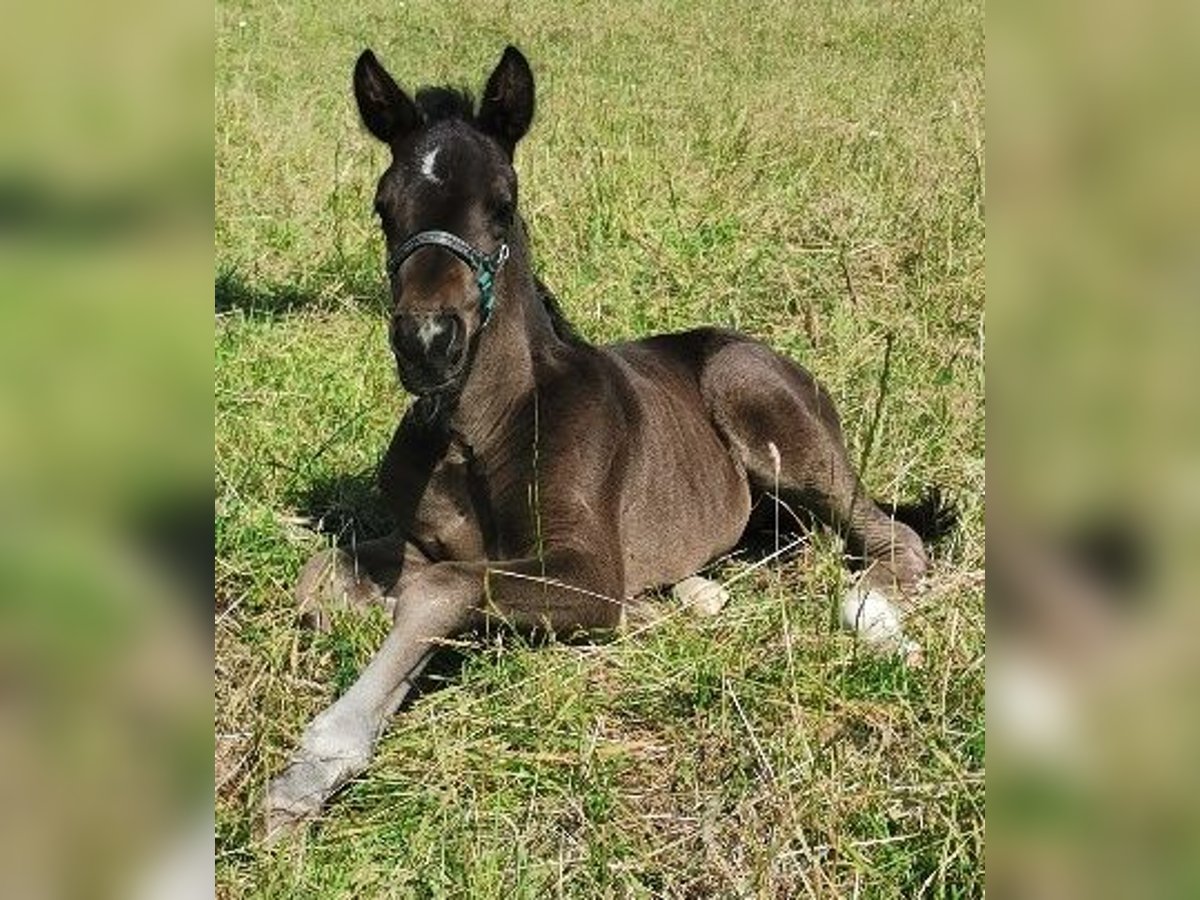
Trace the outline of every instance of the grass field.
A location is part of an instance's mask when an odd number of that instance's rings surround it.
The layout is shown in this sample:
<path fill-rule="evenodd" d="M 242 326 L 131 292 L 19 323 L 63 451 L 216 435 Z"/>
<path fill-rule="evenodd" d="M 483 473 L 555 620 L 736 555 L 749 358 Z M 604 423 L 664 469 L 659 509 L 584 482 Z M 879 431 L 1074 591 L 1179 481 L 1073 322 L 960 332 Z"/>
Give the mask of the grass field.
<path fill-rule="evenodd" d="M 216 122 L 217 868 L 220 897 L 969 897 L 983 894 L 984 786 L 983 24 L 981 4 L 762 2 L 468 4 L 405 2 L 255 4 L 218 1 Z M 635 641 L 533 648 L 514 635 L 479 640 L 384 735 L 375 762 L 298 842 L 268 851 L 256 833 L 262 791 L 309 719 L 350 682 L 387 630 L 383 619 L 340 619 L 329 636 L 300 630 L 289 592 L 303 559 L 327 543 L 374 535 L 386 525 L 371 496 L 371 475 L 405 403 L 384 341 L 382 247 L 370 204 L 387 153 L 359 127 L 348 78 L 357 53 L 370 45 L 404 86 L 446 81 L 478 88 L 509 40 L 523 48 L 538 76 L 538 118 L 517 155 L 523 212 L 531 227 L 538 267 L 584 335 L 598 341 L 716 322 L 766 339 L 816 372 L 839 402 L 852 452 L 876 496 L 903 498 L 936 481 L 958 502 L 962 524 L 942 545 L 914 627 L 928 658 L 919 672 L 864 657 L 837 627 L 837 602 L 847 581 L 838 540 L 816 533 L 783 565 L 755 569 L 735 558 L 715 569 L 735 598 L 718 618 L 699 622 L 677 615 Z"/>

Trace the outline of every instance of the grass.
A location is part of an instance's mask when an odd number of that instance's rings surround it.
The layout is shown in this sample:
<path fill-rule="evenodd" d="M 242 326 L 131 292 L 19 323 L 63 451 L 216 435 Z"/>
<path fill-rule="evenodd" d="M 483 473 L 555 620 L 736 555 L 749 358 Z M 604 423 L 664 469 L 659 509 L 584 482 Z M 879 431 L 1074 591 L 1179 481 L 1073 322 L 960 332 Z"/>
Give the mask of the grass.
<path fill-rule="evenodd" d="M 220 1 L 217 6 L 217 580 L 216 675 L 218 893 L 224 897 L 969 897 L 983 894 L 983 425 L 982 8 L 975 4 L 811 2 L 463 5 L 421 2 L 265 5 Z M 921 672 L 863 657 L 836 626 L 836 603 L 846 581 L 839 541 L 817 533 L 785 564 L 753 570 L 736 558 L 717 568 L 735 597 L 720 617 L 701 623 L 677 616 L 638 638 L 601 645 L 530 646 L 513 634 L 475 639 L 443 681 L 393 722 L 370 769 L 344 791 L 302 841 L 275 851 L 260 846 L 255 830 L 263 785 L 280 767 L 305 723 L 350 682 L 387 630 L 381 618 L 340 618 L 328 637 L 299 630 L 289 592 L 303 559 L 331 541 L 374 535 L 386 524 L 371 495 L 371 475 L 404 404 L 383 339 L 381 248 L 369 201 L 387 154 L 359 126 L 348 83 L 354 56 L 371 45 L 404 86 L 443 80 L 479 88 L 508 40 L 522 46 L 538 75 L 538 119 L 517 157 L 523 211 L 532 228 L 539 269 L 585 336 L 605 340 L 708 323 L 730 324 L 768 340 L 812 369 L 839 400 L 853 459 L 870 450 L 865 480 L 876 495 L 899 498 L 937 481 L 958 501 L 963 523 L 942 546 L 914 630 L 928 652 Z M 885 394 L 881 363 L 892 342 Z"/>

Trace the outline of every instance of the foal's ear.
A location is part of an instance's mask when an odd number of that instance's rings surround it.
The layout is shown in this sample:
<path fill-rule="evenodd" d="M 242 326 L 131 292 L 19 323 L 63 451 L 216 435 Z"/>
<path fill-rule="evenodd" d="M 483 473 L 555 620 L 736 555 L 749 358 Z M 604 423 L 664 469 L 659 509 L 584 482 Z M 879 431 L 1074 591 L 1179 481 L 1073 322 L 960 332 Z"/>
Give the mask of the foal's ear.
<path fill-rule="evenodd" d="M 517 142 L 525 135 L 532 121 L 534 110 L 534 81 L 532 72 L 526 59 L 520 51 L 509 44 L 505 50 L 500 61 L 487 82 L 478 117 L 479 126 L 498 141 L 511 158 Z"/>
<path fill-rule="evenodd" d="M 356 63 L 353 78 L 354 92 L 362 119 L 369 131 L 378 139 L 389 144 L 408 133 L 418 124 L 419 118 L 415 105 L 378 61 L 372 51 L 368 49 L 361 54 Z"/>

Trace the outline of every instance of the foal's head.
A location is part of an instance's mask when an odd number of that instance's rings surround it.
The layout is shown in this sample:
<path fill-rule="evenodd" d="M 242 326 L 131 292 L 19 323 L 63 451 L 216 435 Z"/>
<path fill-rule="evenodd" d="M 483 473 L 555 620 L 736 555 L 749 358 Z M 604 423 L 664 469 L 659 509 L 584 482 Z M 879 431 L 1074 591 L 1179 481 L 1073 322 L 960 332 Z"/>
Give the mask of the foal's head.
<path fill-rule="evenodd" d="M 433 394 L 462 386 L 477 336 L 490 317 L 494 300 L 493 289 L 516 234 L 517 179 L 512 164 L 514 148 L 529 127 L 534 111 L 533 75 L 523 55 L 510 45 L 489 79 L 478 112 L 468 94 L 444 88 L 422 89 L 411 100 L 368 49 L 358 59 L 354 73 L 354 91 L 362 118 L 372 135 L 390 146 L 393 160 L 378 182 L 375 205 L 386 238 L 393 309 L 389 334 L 403 385 L 414 394 Z"/>

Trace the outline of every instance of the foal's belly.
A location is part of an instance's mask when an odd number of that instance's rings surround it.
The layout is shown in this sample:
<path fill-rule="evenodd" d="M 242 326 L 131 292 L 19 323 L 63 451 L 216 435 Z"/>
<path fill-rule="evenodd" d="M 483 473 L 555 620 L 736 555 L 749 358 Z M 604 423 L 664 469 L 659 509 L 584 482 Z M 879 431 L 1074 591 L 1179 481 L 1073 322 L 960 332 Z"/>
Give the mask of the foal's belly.
<path fill-rule="evenodd" d="M 659 412 L 640 442 L 622 509 L 622 528 L 626 589 L 628 595 L 681 580 L 736 546 L 748 519 L 752 499 L 745 473 L 733 459 L 707 417 L 688 408 Z"/>

